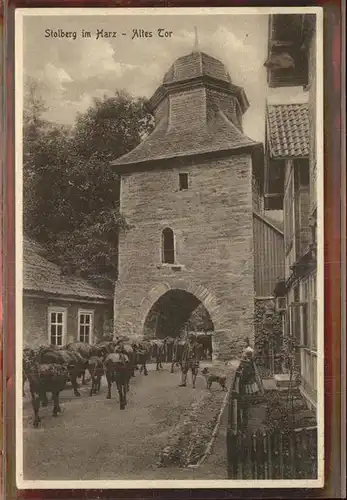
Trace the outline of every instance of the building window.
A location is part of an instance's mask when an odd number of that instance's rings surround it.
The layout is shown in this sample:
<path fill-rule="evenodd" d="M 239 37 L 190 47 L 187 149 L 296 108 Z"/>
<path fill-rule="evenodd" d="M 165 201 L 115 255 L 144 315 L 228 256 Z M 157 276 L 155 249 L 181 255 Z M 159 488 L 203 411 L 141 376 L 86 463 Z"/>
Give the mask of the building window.
<path fill-rule="evenodd" d="M 64 345 L 65 341 L 66 325 L 66 310 L 61 308 L 49 308 L 48 313 L 48 340 L 51 345 L 60 346 Z"/>
<path fill-rule="evenodd" d="M 300 289 L 298 285 L 293 289 L 293 301 L 289 306 L 290 330 L 290 334 L 295 338 L 299 345 L 308 345 L 308 309 L 307 298 L 305 301 L 305 290 L 302 291 L 301 300 L 300 299 Z"/>
<path fill-rule="evenodd" d="M 294 302 L 289 305 L 290 311 L 290 333 L 293 338 L 297 341 L 299 345 L 305 344 L 303 345 L 307 346 L 308 342 L 308 322 L 307 303 L 298 302 Z"/>
<path fill-rule="evenodd" d="M 188 188 L 188 174 L 186 173 L 180 173 L 179 176 L 179 189 L 182 190 L 187 190 Z"/>
<path fill-rule="evenodd" d="M 78 336 L 78 341 L 83 342 L 90 344 L 92 340 L 93 326 L 93 318 L 94 314 L 93 311 L 90 311 L 80 310 L 79 313 Z"/>
<path fill-rule="evenodd" d="M 162 262 L 165 263 L 170 264 L 174 264 L 175 260 L 175 249 L 174 234 L 171 228 L 165 228 L 162 233 Z"/>
<path fill-rule="evenodd" d="M 309 159 L 307 158 L 302 158 L 302 159 L 294 161 L 294 168 L 297 172 L 298 181 L 299 187 L 308 187 L 309 185 Z"/>

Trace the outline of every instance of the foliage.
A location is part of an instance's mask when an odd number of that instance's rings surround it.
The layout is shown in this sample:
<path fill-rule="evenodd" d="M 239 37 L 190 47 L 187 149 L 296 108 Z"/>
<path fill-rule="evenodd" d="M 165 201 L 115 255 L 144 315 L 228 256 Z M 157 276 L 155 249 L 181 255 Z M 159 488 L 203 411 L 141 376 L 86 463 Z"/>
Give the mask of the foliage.
<path fill-rule="evenodd" d="M 290 432 L 293 428 L 317 425 L 316 417 L 315 414 L 308 409 L 303 398 L 297 389 L 289 391 L 284 391 L 280 392 L 276 390 L 270 391 L 266 396 L 265 405 L 266 403 L 266 414 L 264 422 L 267 431 L 271 432 L 277 430 L 285 433 Z"/>
<path fill-rule="evenodd" d="M 267 395 L 266 402 L 266 415 L 264 423 L 267 431 L 281 430 L 283 432 L 289 431 L 292 426 L 293 421 L 292 416 L 288 402 L 278 391 L 271 391 L 269 395 Z"/>
<path fill-rule="evenodd" d="M 103 331 L 102 336 L 100 339 L 100 340 L 105 341 L 112 341 L 114 337 L 114 323 L 113 319 L 108 319 L 110 320 L 104 321 L 103 327 Z"/>
<path fill-rule="evenodd" d="M 300 367 L 297 358 L 299 351 L 300 346 L 300 342 L 296 338 L 292 336 L 283 336 L 282 346 L 279 355 L 279 356 L 285 369 L 289 372 L 291 372 L 291 382 L 293 386 L 297 385 L 300 381 Z"/>
<path fill-rule="evenodd" d="M 266 415 L 264 423 L 267 431 L 279 430 L 284 433 L 290 431 L 293 427 L 297 426 L 299 422 L 303 423 L 302 416 L 307 413 L 307 408 L 297 388 L 295 389 L 292 388 L 287 391 L 281 391 L 274 390 L 269 392 L 266 396 Z M 313 421 L 315 421 L 313 414 Z"/>
<path fill-rule="evenodd" d="M 93 104 L 85 113 L 78 116 L 74 127 L 69 128 L 51 124 L 43 117 L 46 108 L 41 96 L 39 83 L 29 79 L 26 83 L 23 135 L 24 149 L 23 153 L 24 227 L 26 234 L 47 246 L 51 256 L 66 273 L 76 273 L 103 285 L 116 280 L 118 256 L 117 251 L 119 230 L 130 228 L 119 208 L 119 177 L 110 164 L 111 161 L 133 149 L 153 127 L 153 118 L 146 110 L 144 98 L 136 99 L 123 92 L 118 92 L 111 98 L 95 99 Z"/>
<path fill-rule="evenodd" d="M 270 298 L 268 301 L 256 301 L 255 304 L 254 325 L 255 329 L 255 344 L 256 358 L 260 366 L 264 365 L 265 359 L 268 357 L 271 346 L 275 354 L 279 354 L 282 335 L 282 322 L 281 315 L 274 310 L 273 302 Z"/>
<path fill-rule="evenodd" d="M 213 330 L 213 324 L 211 320 L 210 316 L 204 304 L 200 303 L 191 313 L 189 317 L 182 327 L 182 332 L 189 331 L 195 331 L 200 332 Z"/>
<path fill-rule="evenodd" d="M 281 369 L 286 368 L 290 375 L 289 389 L 286 392 L 272 391 L 266 396 L 266 414 L 265 425 L 268 431 L 272 431 L 278 429 L 284 432 L 288 432 L 293 427 L 295 408 L 295 394 L 300 378 L 300 369 L 297 362 L 297 356 L 299 344 L 294 337 L 283 336 L 281 315 L 275 311 L 271 301 L 256 301 L 255 319 L 256 341 L 255 346 L 258 360 L 264 361 L 265 355 L 269 353 L 269 348 L 271 345 L 276 359 L 281 365 Z"/>

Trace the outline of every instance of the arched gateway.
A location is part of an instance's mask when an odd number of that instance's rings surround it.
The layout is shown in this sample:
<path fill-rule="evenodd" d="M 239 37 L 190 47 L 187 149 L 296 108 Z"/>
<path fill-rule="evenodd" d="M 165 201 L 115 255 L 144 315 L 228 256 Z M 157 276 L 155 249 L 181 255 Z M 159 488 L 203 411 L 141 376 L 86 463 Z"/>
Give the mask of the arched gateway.
<path fill-rule="evenodd" d="M 168 337 L 178 337 L 190 331 L 198 331 L 211 332 L 215 329 L 210 316 L 204 305 L 193 295 L 182 290 L 175 289 L 167 292 L 156 301 L 148 313 L 144 322 L 143 333 L 146 336 L 162 338 Z"/>
<path fill-rule="evenodd" d="M 255 289 L 252 178 L 261 171 L 262 147 L 243 134 L 242 116 L 249 106 L 243 89 L 234 85 L 226 68 L 220 61 L 194 48 L 191 53 L 176 60 L 164 77 L 162 83 L 148 102 L 156 121 L 155 130 L 133 150 L 112 163 L 121 176 L 120 210 L 129 224 L 130 229 L 122 231 L 119 237 L 119 280 L 115 289 L 115 331 L 131 335 L 142 335 L 149 331 L 161 335 L 178 332 L 199 306 L 203 310 L 200 319 L 214 329 L 214 339 L 218 343 L 220 356 L 226 358 L 233 352 L 241 350 L 245 337 L 254 339 L 253 322 Z"/>
<path fill-rule="evenodd" d="M 142 330 L 145 335 L 155 335 L 159 337 L 171 336 L 176 337 L 186 328 L 204 331 L 214 331 L 214 323 L 218 324 L 219 320 L 219 306 L 214 296 L 203 287 L 197 287 L 192 283 L 181 281 L 173 281 L 175 282 L 158 285 L 152 288 L 143 301 L 141 310 L 142 326 Z"/>
<path fill-rule="evenodd" d="M 191 282 L 180 280 L 157 285 L 150 290 L 142 302 L 141 307 L 141 328 L 144 333 L 148 333 L 149 329 L 158 333 L 162 333 L 162 328 L 166 325 L 166 331 L 170 330 L 177 335 L 178 329 L 184 326 L 191 317 L 192 313 L 198 308 L 203 311 L 206 319 L 204 326 L 210 330 L 214 330 L 214 325 L 219 325 L 220 316 L 220 309 L 214 295 L 205 288 L 201 286 L 200 287 Z M 155 328 L 155 322 L 158 322 Z"/>

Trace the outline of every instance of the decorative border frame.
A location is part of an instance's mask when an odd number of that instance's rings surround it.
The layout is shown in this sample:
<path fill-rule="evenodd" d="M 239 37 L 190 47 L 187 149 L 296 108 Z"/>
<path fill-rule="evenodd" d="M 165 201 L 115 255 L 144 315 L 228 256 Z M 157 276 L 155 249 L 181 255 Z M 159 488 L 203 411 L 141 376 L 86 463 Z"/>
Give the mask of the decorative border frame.
<path fill-rule="evenodd" d="M 345 204 L 346 171 L 342 168 L 343 154 L 343 91 L 343 44 L 342 39 L 345 35 L 345 12 L 343 2 L 331 0 L 296 2 L 296 6 L 322 6 L 324 10 L 324 22 L 325 42 L 324 50 L 325 68 L 325 111 L 324 122 L 325 156 L 324 196 L 325 212 L 325 371 L 325 487 L 321 489 L 291 489 L 279 490 L 250 489 L 202 490 L 198 489 L 178 490 L 17 490 L 15 484 L 15 428 L 14 424 L 15 408 L 15 287 L 16 283 L 15 268 L 15 219 L 14 156 L 14 12 L 17 7 L 51 7 L 53 2 L 46 0 L 17 0 L 4 5 L 5 24 L 4 29 L 6 71 L 4 71 L 4 116 L 3 127 L 6 134 L 3 185 L 3 262 L 3 308 L 4 318 L 2 328 L 4 334 L 3 379 L 4 422 L 3 449 L 3 485 L 6 498 L 112 498 L 220 498 L 280 498 L 320 497 L 325 498 L 343 497 L 345 493 L 345 452 L 343 448 L 345 416 L 345 355 L 342 334 L 345 327 L 345 281 L 342 277 L 345 271 L 345 239 L 346 235 Z M 102 0 L 98 2 L 91 0 L 56 0 L 53 7 L 216 7 L 231 6 L 228 0 L 212 2 L 199 0 L 136 0 Z M 231 5 L 240 7 L 281 6 L 293 6 L 293 2 L 267 2 L 235 0 Z"/>

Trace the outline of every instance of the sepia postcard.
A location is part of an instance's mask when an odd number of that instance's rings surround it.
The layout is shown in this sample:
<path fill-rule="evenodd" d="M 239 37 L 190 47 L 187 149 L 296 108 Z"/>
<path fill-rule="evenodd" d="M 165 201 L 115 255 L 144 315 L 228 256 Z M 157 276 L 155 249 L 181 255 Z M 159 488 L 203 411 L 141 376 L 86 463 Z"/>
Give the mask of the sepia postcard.
<path fill-rule="evenodd" d="M 320 8 L 17 9 L 15 22 L 16 188 L 16 474 L 18 489 L 111 488 L 316 488 L 324 486 L 324 442 L 323 149 L 323 13 Z"/>

